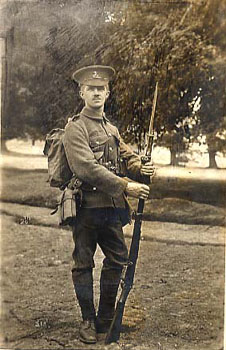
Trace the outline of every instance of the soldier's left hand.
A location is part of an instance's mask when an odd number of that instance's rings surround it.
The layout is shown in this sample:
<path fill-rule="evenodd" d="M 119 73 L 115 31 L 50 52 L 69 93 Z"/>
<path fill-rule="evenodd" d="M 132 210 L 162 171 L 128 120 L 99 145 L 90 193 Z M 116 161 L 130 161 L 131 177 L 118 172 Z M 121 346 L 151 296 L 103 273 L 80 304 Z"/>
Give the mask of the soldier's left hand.
<path fill-rule="evenodd" d="M 153 177 L 155 173 L 155 168 L 152 163 L 153 162 L 147 162 L 147 163 L 142 165 L 141 168 L 140 173 L 142 174 L 140 175 L 144 175 L 148 176 Z"/>

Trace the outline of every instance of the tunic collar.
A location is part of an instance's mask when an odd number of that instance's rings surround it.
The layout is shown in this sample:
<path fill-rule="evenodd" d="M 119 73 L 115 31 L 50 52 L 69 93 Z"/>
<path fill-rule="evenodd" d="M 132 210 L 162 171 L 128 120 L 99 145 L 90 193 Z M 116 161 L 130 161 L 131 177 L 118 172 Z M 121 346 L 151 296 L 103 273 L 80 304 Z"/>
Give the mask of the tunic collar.
<path fill-rule="evenodd" d="M 84 107 L 81 112 L 81 114 L 82 114 L 92 119 L 96 119 L 101 120 L 106 117 L 104 112 L 97 111 L 99 110 L 92 109 L 88 107 Z"/>

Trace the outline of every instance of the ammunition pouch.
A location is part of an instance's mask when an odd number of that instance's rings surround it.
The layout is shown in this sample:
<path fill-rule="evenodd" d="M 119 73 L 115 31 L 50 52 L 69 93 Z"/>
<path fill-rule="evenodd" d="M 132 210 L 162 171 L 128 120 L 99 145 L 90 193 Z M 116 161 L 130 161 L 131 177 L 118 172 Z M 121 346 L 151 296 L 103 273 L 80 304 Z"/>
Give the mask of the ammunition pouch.
<path fill-rule="evenodd" d="M 119 164 L 116 164 L 109 161 L 110 162 L 104 162 L 100 164 L 102 165 L 110 171 L 116 175 L 120 177 L 125 177 L 125 176 L 120 170 Z"/>

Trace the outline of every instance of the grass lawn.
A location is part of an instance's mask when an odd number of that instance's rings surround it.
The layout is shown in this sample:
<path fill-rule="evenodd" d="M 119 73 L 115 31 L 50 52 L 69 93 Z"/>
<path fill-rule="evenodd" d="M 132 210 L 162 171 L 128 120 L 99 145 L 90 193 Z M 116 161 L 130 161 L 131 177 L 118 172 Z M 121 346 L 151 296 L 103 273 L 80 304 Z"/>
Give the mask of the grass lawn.
<path fill-rule="evenodd" d="M 192 188 L 190 184 L 189 191 L 180 190 L 179 186 L 175 189 L 168 188 L 163 182 L 162 189 L 159 183 L 155 188 L 153 185 L 152 200 L 146 201 L 145 208 L 144 219 L 149 220 L 175 222 L 187 224 L 222 225 L 224 225 L 224 207 L 216 206 L 204 203 L 199 203 L 191 199 L 196 195 L 200 193 L 201 197 L 206 194 L 203 187 L 201 193 L 200 188 L 194 184 Z M 23 204 L 42 207 L 54 208 L 57 202 L 61 192 L 59 189 L 50 187 L 48 181 L 48 175 L 46 170 L 35 170 L 13 169 L 2 169 L 2 187 L 1 200 L 7 202 Z M 133 208 L 136 209 L 137 204 L 137 200 L 130 199 Z M 223 190 L 220 194 L 223 199 L 224 195 Z M 210 187 L 213 191 L 214 184 Z"/>
<path fill-rule="evenodd" d="M 51 188 L 48 182 L 48 175 L 47 170 L 34 170 L 12 169 L 8 168 L 6 169 L 2 169 L 2 191 L 1 195 L 2 201 L 25 204 L 36 206 L 47 207 L 51 208 L 55 207 L 60 190 L 56 188 Z"/>

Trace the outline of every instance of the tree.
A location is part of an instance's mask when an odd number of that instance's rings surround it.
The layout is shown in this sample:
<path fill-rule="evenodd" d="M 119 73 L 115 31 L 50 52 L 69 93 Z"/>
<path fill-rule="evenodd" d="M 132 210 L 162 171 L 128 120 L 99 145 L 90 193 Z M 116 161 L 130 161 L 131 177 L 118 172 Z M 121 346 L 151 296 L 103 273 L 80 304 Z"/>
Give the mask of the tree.
<path fill-rule="evenodd" d="M 225 113 L 226 107 L 226 80 L 224 72 L 224 68 L 222 66 L 222 62 L 218 62 L 212 70 L 211 70 L 207 80 L 202 84 L 200 88 L 202 92 L 201 95 L 201 99 L 200 108 L 197 112 L 198 131 L 195 135 L 196 137 L 202 135 L 206 137 L 206 143 L 208 148 L 209 154 L 209 167 L 217 168 L 217 164 L 215 158 L 216 152 L 221 152 L 225 153 L 226 149 L 226 140 L 225 136 L 226 124 L 226 117 Z"/>
<path fill-rule="evenodd" d="M 143 147 L 152 105 L 152 100 L 156 81 L 159 81 L 159 93 L 155 123 L 158 144 L 167 146 L 171 151 L 173 163 L 177 162 L 179 153 L 187 148 L 189 141 L 193 141 L 200 134 L 208 133 L 209 123 L 206 119 L 206 99 L 211 90 L 213 104 L 209 108 L 215 118 L 214 98 L 221 104 L 222 100 L 220 94 L 212 93 L 213 85 L 211 78 L 216 69 L 216 59 L 223 55 L 226 46 L 224 35 L 216 27 L 223 28 L 223 19 L 218 15 L 223 6 L 219 0 L 207 0 L 205 4 L 198 1 L 192 4 L 165 2 L 143 2 L 137 1 L 121 2 L 99 0 L 95 2 L 88 0 L 62 2 L 58 0 L 49 2 L 21 3 L 15 2 L 17 7 L 7 6 L 15 14 L 11 23 L 16 32 L 13 56 L 13 70 L 11 97 L 11 112 L 7 115 L 8 137 L 19 120 L 23 133 L 43 135 L 53 127 L 64 127 L 68 116 L 79 111 L 82 102 L 76 94 L 71 78 L 72 71 L 84 65 L 95 64 L 108 64 L 114 66 L 117 72 L 110 97 L 105 108 L 120 129 L 126 141 L 137 143 L 139 150 Z M 194 104 L 199 96 L 202 105 L 199 111 L 194 111 Z M 218 127 L 220 122 L 210 134 L 219 139 Z M 222 121 L 223 115 L 219 110 L 217 120 Z M 214 73 L 215 82 L 221 78 Z M 17 90 L 12 91 L 16 80 Z M 192 120 L 198 122 L 194 128 Z M 221 147 L 218 139 L 217 147 Z M 28 35 L 28 29 L 32 36 Z M 223 134 L 222 128 L 220 140 Z M 19 112 L 23 117 L 18 116 Z"/>
<path fill-rule="evenodd" d="M 226 136 L 225 138 L 226 122 L 225 112 L 226 90 L 225 65 L 226 65 L 226 38 L 224 34 L 226 29 L 225 15 L 226 7 L 226 2 L 219 0 L 213 0 L 211 1 L 207 1 L 203 7 L 199 9 L 195 29 L 201 36 L 203 41 L 210 47 L 211 55 L 207 58 L 208 70 L 203 80 L 200 81 L 200 99 L 201 97 L 200 109 L 196 112 L 198 125 L 195 129 L 194 138 L 196 139 L 200 136 L 205 136 L 209 154 L 209 167 L 217 168 L 215 157 L 217 152 L 226 152 Z"/>
<path fill-rule="evenodd" d="M 210 155 L 210 166 L 214 166 L 213 158 L 217 150 L 222 151 L 225 146 L 225 138 L 224 134 L 225 126 L 225 72 L 223 68 L 225 64 L 225 54 L 226 40 L 223 34 L 225 27 L 224 17 L 220 15 L 225 9 L 225 3 L 215 0 L 206 2 L 204 7 L 202 2 L 189 7 L 185 10 L 180 8 L 176 11 L 169 12 L 166 17 L 161 10 L 161 16 L 157 16 L 151 5 L 141 7 L 139 2 L 133 3 L 127 11 L 128 15 L 128 21 L 124 21 L 122 28 L 117 28 L 110 40 L 111 44 L 103 49 L 102 57 L 107 65 L 112 62 L 121 67 L 115 86 L 115 93 L 120 103 L 120 115 L 124 117 L 125 134 L 129 138 L 133 137 L 137 143 L 141 143 L 144 138 L 147 125 L 145 121 L 150 113 L 150 96 L 153 92 L 152 87 L 157 79 L 160 84 L 160 97 L 158 101 L 156 128 L 158 135 L 159 144 L 169 147 L 172 155 L 171 160 L 172 164 L 177 163 L 176 154 L 186 149 L 188 142 L 194 140 L 193 129 L 199 136 L 205 133 Z M 194 103 L 199 96 L 201 100 L 201 109 L 195 114 Z M 197 114 L 200 119 L 196 128 L 192 128 L 192 119 L 197 120 Z M 126 89 L 129 83 L 130 89 Z"/>
<path fill-rule="evenodd" d="M 113 93 L 119 102 L 120 108 L 118 112 L 118 119 L 124 120 L 120 125 L 126 139 L 141 144 L 146 132 L 152 104 L 152 100 L 155 82 L 159 80 L 159 90 L 158 107 L 156 115 L 156 130 L 159 137 L 159 144 L 167 144 L 173 154 L 177 148 L 177 152 L 184 150 L 190 132 L 185 130 L 185 125 L 189 128 L 187 120 L 193 116 L 192 102 L 197 93 L 200 81 L 208 69 L 205 58 L 210 52 L 209 48 L 203 43 L 199 34 L 195 33 L 190 24 L 182 23 L 184 16 L 189 10 L 180 7 L 167 9 L 167 13 L 162 10 L 161 4 L 153 8 L 152 4 L 140 6 L 139 2 L 133 2 L 127 10 L 128 15 L 125 19 L 122 26 L 118 26 L 110 37 L 108 42 L 102 49 L 101 53 L 97 52 L 105 64 L 111 64 L 120 68 L 117 74 L 114 86 Z"/>
<path fill-rule="evenodd" d="M 45 44 L 51 29 L 62 24 L 69 16 L 72 20 L 74 2 L 69 0 L 66 6 L 62 5 L 62 1 L 51 1 L 45 2 L 35 1 L 31 2 L 15 1 L 6 2 L 3 8 L 2 17 L 4 20 L 4 27 L 13 32 L 11 49 L 7 51 L 7 63 L 10 68 L 10 75 L 8 74 L 7 104 L 2 117 L 2 140 L 6 140 L 15 137 L 23 137 L 28 134 L 32 137 L 44 137 L 45 133 L 49 130 L 48 119 L 48 105 L 44 108 L 43 103 L 46 90 L 51 89 L 51 80 L 53 80 L 54 62 L 50 60 L 47 54 Z"/>
<path fill-rule="evenodd" d="M 46 101 L 41 109 L 43 110 L 42 114 L 46 114 L 47 118 L 45 122 L 47 129 L 56 126 L 63 127 L 69 115 L 79 112 L 83 103 L 79 97 L 76 85 L 71 81 L 71 77 L 74 70 L 86 64 L 88 65 L 98 63 L 93 54 L 97 48 L 105 42 L 109 27 L 115 25 L 109 20 L 109 16 L 114 16 L 113 12 L 120 13 L 119 9 L 125 7 L 121 2 L 101 1 L 84 0 L 76 4 L 73 9 L 73 17 L 67 13 L 63 19 L 62 26 L 54 26 L 49 33 L 46 45 L 46 49 L 49 56 L 52 60 L 52 76 L 51 85 L 41 96 L 40 101 Z M 72 8 L 69 6 L 67 10 L 71 12 Z"/>

